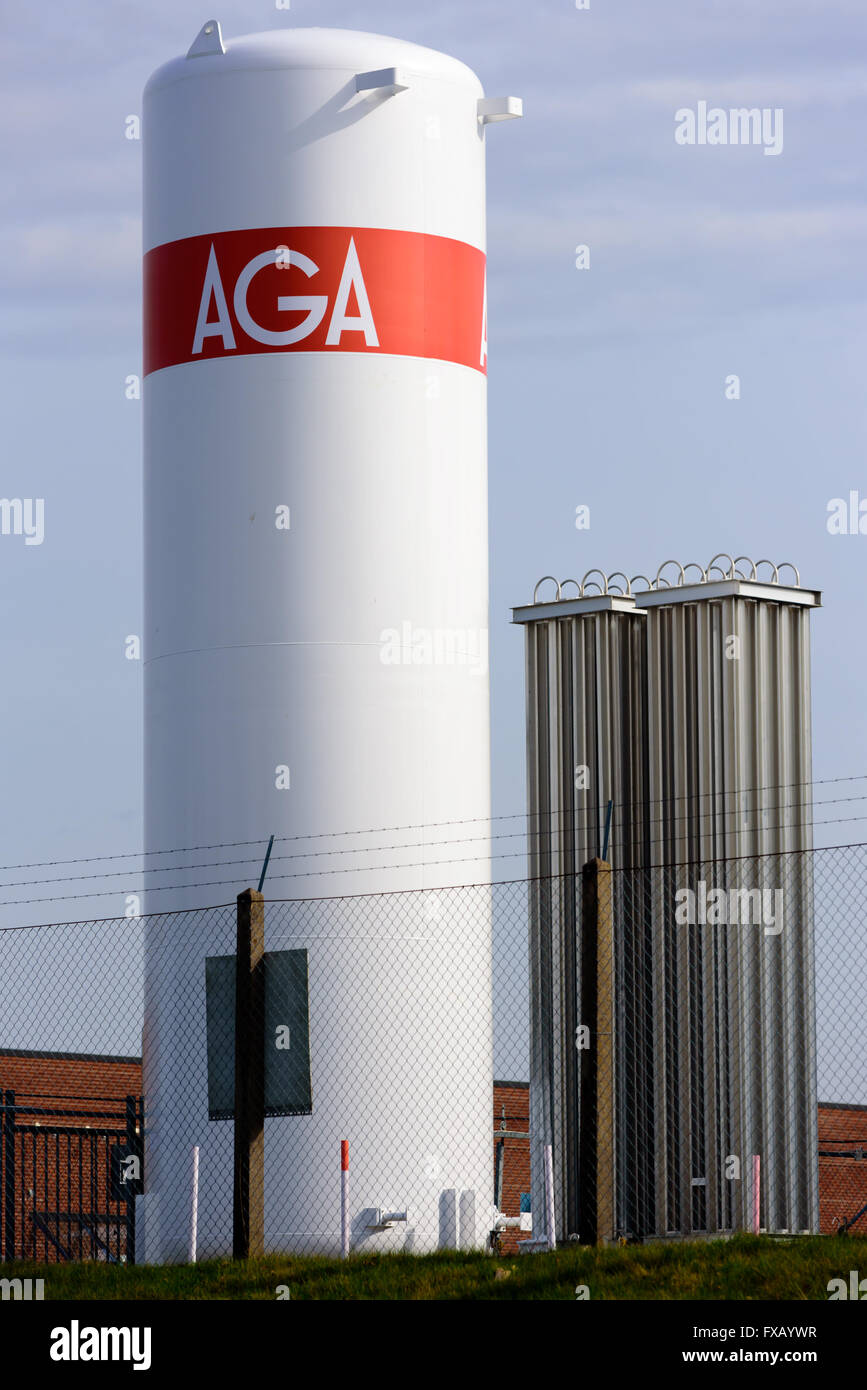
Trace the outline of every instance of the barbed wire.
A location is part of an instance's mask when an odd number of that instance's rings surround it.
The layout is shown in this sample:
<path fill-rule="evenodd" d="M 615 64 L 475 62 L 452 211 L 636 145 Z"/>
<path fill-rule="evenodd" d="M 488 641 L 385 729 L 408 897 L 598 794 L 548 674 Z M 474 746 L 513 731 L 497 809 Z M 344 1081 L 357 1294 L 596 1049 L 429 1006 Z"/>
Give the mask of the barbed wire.
<path fill-rule="evenodd" d="M 574 825 L 449 839 L 408 842 L 376 846 L 363 846 L 337 850 L 303 851 L 293 854 L 271 854 L 270 863 L 350 855 L 371 854 L 412 849 L 430 849 L 463 844 L 486 843 L 512 838 L 549 836 L 577 829 L 588 829 L 587 825 Z M 648 826 L 717 818 L 721 816 L 740 816 L 766 814 L 770 812 L 805 808 L 801 801 L 748 808 L 736 807 L 685 813 L 675 817 L 663 816 L 644 820 L 643 825 Z M 0 883 L 0 889 L 58 883 L 68 883 L 129 877 L 130 869 L 15 881 Z M 212 861 L 208 863 L 183 864 L 141 869 L 140 874 L 172 873 L 211 868 L 225 868 L 260 863 L 258 859 L 247 857 L 241 859 Z M 867 800 L 867 793 L 858 796 L 834 798 L 808 802 L 810 807 L 845 804 Z M 556 816 L 574 814 L 589 814 L 586 808 L 564 808 L 534 814 Z M 621 818 L 612 821 L 612 831 L 633 825 L 629 819 Z"/>
<path fill-rule="evenodd" d="M 514 857 L 527 858 L 527 849 L 516 851 L 452 859 L 435 859 L 402 864 L 371 864 L 269 875 L 269 880 L 278 880 L 334 876 L 341 874 L 400 871 L 419 868 L 429 869 L 463 863 L 477 863 L 483 860 L 498 860 Z M 64 894 L 26 899 L 0 900 L 0 907 L 4 907 L 95 898 L 105 896 L 116 896 L 118 889 L 110 889 L 86 893 Z M 220 879 L 181 884 L 150 886 L 141 890 L 149 893 L 164 892 L 185 892 L 192 889 L 215 886 L 237 885 L 238 879 Z M 814 821 L 802 821 L 795 827 L 788 825 L 764 826 L 760 829 L 766 833 L 784 830 L 811 828 L 815 826 L 867 821 L 867 815 Z M 806 852 L 803 846 L 795 851 L 763 851 L 764 855 L 791 852 Z M 660 839 L 650 842 L 650 847 L 667 842 Z M 128 888 L 127 895 L 137 895 L 136 889 Z M 442 847 L 442 843 L 438 846 L 435 841 L 429 848 Z M 754 855 L 720 857 L 755 857 Z"/>
<path fill-rule="evenodd" d="M 530 819 L 534 816 L 568 814 L 572 808 L 564 808 L 559 811 L 522 811 L 491 816 L 335 831 L 275 837 L 275 844 L 399 832 L 411 830 L 429 830 L 463 825 L 496 823 L 503 820 Z M 74 858 L 0 865 L 0 873 L 30 868 L 57 867 L 86 863 L 112 862 L 119 859 L 142 858 L 167 854 L 195 853 L 227 848 L 267 845 L 268 835 L 258 839 L 195 845 L 154 850 L 138 850 L 107 855 L 78 856 Z M 675 804 L 682 801 L 694 801 L 716 796 L 742 796 L 763 791 L 777 791 L 814 786 L 833 785 L 867 779 L 867 773 L 781 784 L 764 784 L 760 786 L 694 793 L 686 793 L 671 797 L 642 798 L 619 803 L 620 811 L 635 806 Z M 593 806 L 581 808 L 584 813 L 605 812 L 608 803 L 606 799 Z M 386 847 L 359 847 L 359 852 Z"/>
<path fill-rule="evenodd" d="M 399 889 L 377 889 L 366 893 L 328 894 L 298 898 L 284 898 L 268 895 L 265 903 L 293 903 L 302 905 L 319 902 L 422 896 L 492 888 L 498 890 L 577 878 L 579 871 L 562 871 L 532 874 L 516 878 Z M 611 867 L 612 874 L 629 876 L 649 872 L 671 872 L 696 866 L 709 867 L 715 864 L 831 854 L 845 850 L 867 849 L 867 840 L 832 845 L 756 851 L 735 855 L 726 854 L 696 855 L 675 862 Z M 50 931 L 65 927 L 116 925 L 125 920 L 142 922 L 150 918 L 160 919 L 182 915 L 202 915 L 219 911 L 236 911 L 237 903 L 234 899 L 226 902 L 200 904 L 194 907 L 164 909 L 151 913 L 80 919 L 0 927 L 0 934 L 41 930 Z M 479 861 L 468 859 L 436 862 L 419 866 L 372 866 L 397 868 L 420 867 L 431 868 L 443 864 Z M 113 895 L 113 893 L 70 895 L 70 900 Z M 164 891 L 184 891 L 183 887 L 174 885 Z M 63 897 L 52 899 L 37 899 L 32 901 L 65 901 Z M 839 822 L 829 821 L 820 824 L 833 824 Z"/>

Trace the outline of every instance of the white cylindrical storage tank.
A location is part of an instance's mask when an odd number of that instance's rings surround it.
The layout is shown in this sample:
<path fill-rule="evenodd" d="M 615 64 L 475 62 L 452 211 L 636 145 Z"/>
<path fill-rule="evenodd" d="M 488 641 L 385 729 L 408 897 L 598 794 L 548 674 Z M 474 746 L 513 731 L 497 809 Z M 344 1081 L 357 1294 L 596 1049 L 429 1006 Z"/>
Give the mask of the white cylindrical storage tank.
<path fill-rule="evenodd" d="M 145 478 L 145 849 L 211 846 L 182 881 L 224 884 L 148 895 L 147 912 L 225 902 L 257 878 L 255 867 L 223 868 L 251 853 L 241 846 L 277 834 L 266 895 L 319 901 L 266 906 L 266 948 L 307 950 L 312 1112 L 266 1121 L 266 1244 L 269 1248 L 340 1253 L 341 1219 L 336 1157 L 345 1138 L 352 1153 L 352 1248 L 422 1250 L 484 1241 L 492 1198 L 490 901 L 481 889 L 430 891 L 489 882 L 489 749 L 484 146 L 486 122 L 517 113 L 515 99 L 485 100 L 477 77 L 459 61 L 393 38 L 329 29 L 289 30 L 226 40 L 211 22 L 185 57 L 168 62 L 151 77 L 144 94 Z M 188 1157 L 200 1145 L 199 1256 L 231 1249 L 231 1122 L 208 1119 L 204 959 L 234 950 L 232 910 L 148 923 L 144 1041 L 146 1144 L 139 1255 L 150 1260 L 184 1259 L 189 1234 Z M 300 848 L 357 851 L 319 860 L 286 860 L 295 837 L 386 828 L 389 834 L 302 843 Z M 371 1212 L 404 1212 L 407 1219 L 376 1229 Z M 474 1211 L 475 1236 L 448 1216 Z M 402 899 L 357 897 L 411 889 Z"/>

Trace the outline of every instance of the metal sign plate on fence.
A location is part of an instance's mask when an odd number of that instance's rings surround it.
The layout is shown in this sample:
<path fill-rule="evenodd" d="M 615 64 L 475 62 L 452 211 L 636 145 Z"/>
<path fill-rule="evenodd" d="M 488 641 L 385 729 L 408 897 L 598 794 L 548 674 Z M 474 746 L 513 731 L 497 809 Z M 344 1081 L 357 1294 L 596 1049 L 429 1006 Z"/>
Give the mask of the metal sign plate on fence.
<path fill-rule="evenodd" d="M 310 1063 L 307 950 L 297 949 L 264 953 L 265 1116 L 281 1116 L 313 1113 Z M 209 1120 L 234 1119 L 235 1049 L 234 1043 L 236 959 L 233 955 L 206 958 L 207 1057 Z"/>

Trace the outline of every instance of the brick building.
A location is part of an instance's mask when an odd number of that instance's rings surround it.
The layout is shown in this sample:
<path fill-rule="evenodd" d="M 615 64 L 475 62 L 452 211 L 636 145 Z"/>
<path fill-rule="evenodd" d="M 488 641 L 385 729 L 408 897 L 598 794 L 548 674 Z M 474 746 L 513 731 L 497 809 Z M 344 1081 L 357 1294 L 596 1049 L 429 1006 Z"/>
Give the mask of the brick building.
<path fill-rule="evenodd" d="M 0 1257 L 51 1261 L 71 1259 L 128 1260 L 134 1251 L 135 1196 L 140 1189 L 141 1137 L 141 1063 L 139 1058 L 0 1050 Z"/>
<path fill-rule="evenodd" d="M 819 1148 L 820 1229 L 824 1233 L 835 1231 L 841 1223 L 847 1223 L 867 1202 L 867 1106 L 826 1103 L 819 1103 Z M 853 1234 L 867 1235 L 867 1211 L 851 1227 Z"/>

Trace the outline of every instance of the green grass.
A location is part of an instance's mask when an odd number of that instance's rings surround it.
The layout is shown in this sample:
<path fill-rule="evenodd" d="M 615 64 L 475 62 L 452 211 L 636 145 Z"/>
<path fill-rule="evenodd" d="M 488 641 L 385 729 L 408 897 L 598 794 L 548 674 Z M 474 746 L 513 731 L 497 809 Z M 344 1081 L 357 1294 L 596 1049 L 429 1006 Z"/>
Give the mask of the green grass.
<path fill-rule="evenodd" d="M 576 1285 L 588 1285 L 591 1300 L 827 1300 L 827 1282 L 858 1269 L 867 1278 L 867 1239 L 830 1236 L 779 1240 L 742 1236 L 731 1240 L 603 1249 L 573 1246 L 551 1253 L 496 1258 L 452 1252 L 430 1255 L 357 1255 L 345 1261 L 328 1258 L 275 1256 L 247 1262 L 211 1261 L 192 1266 L 113 1266 L 95 1262 L 48 1266 L 25 1262 L 0 1267 L 0 1278 L 44 1278 L 46 1300 L 132 1299 L 137 1300 L 275 1300 L 279 1284 L 289 1287 L 291 1300 L 574 1300 Z"/>

